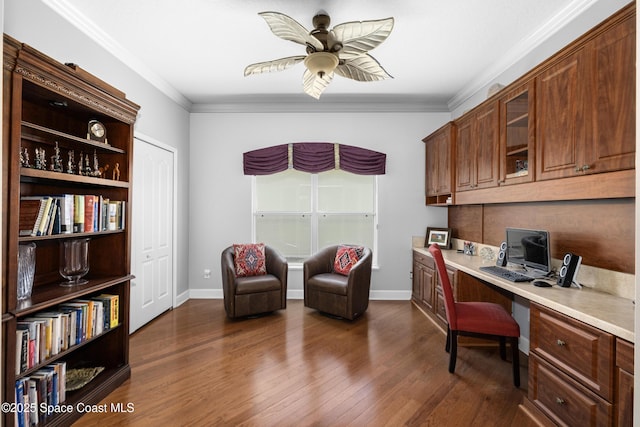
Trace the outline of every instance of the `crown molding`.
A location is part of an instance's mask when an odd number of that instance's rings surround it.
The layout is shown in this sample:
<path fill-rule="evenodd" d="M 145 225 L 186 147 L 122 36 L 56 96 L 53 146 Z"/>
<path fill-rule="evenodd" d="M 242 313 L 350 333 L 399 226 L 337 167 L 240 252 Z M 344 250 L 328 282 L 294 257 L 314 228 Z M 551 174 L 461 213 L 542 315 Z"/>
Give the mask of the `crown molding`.
<path fill-rule="evenodd" d="M 191 112 L 196 113 L 304 113 L 311 112 L 315 113 L 330 112 L 356 113 L 381 112 L 449 112 L 445 99 L 430 99 L 426 97 L 411 95 L 337 95 L 325 94 L 319 101 L 304 94 L 288 94 L 286 95 L 244 95 L 217 97 L 212 103 L 205 103 L 193 104 Z"/>
<path fill-rule="evenodd" d="M 535 32 L 517 44 L 504 55 L 501 60 L 496 62 L 490 67 L 470 81 L 465 87 L 447 102 L 449 111 L 453 111 L 482 90 L 490 84 L 502 74 L 535 50 L 539 46 L 581 14 L 599 1 L 597 0 L 574 0 L 554 16 Z M 506 84 L 509 82 L 502 82 L 500 83 Z"/>
<path fill-rule="evenodd" d="M 183 95 L 129 51 L 102 30 L 96 24 L 65 0 L 42 0 L 42 2 L 103 48 L 110 53 L 152 85 L 189 112 L 193 103 Z"/>

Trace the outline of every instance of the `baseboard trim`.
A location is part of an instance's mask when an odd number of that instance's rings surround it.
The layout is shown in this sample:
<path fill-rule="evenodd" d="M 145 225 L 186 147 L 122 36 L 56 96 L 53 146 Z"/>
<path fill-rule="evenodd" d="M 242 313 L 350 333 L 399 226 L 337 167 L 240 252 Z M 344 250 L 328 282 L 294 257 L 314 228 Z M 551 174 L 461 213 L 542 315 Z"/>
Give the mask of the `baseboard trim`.
<path fill-rule="evenodd" d="M 223 294 L 221 289 L 190 289 L 189 291 L 185 292 L 178 297 L 176 305 L 177 306 L 185 302 L 189 299 L 223 299 Z M 370 300 L 392 300 L 407 301 L 411 300 L 411 291 L 381 290 L 370 290 Z M 304 294 L 302 289 L 289 289 L 287 292 L 287 299 L 296 300 L 300 300 L 304 299 Z"/>

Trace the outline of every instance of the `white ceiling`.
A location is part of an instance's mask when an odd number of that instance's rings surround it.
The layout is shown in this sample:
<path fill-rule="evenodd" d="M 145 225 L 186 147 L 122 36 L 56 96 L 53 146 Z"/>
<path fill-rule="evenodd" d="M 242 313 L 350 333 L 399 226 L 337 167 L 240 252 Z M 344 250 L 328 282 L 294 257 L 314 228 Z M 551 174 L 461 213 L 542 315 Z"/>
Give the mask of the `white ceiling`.
<path fill-rule="evenodd" d="M 308 29 L 312 29 L 311 18 L 320 10 L 326 10 L 332 19 L 331 26 L 344 22 L 395 17 L 395 26 L 389 38 L 371 53 L 395 79 L 378 82 L 357 82 L 336 76 L 321 98 L 376 97 L 419 99 L 434 105 L 451 105 L 452 100 L 464 98 L 485 85 L 590 4 L 594 0 L 352 0 L 348 1 L 326 0 L 134 0 L 43 0 L 47 4 L 170 96 L 183 104 L 215 104 L 233 99 L 307 97 L 302 94 L 303 63 L 282 72 L 245 77 L 242 72 L 247 64 L 289 56 L 305 54 L 303 46 L 275 37 L 258 12 L 275 11 L 289 15 Z"/>

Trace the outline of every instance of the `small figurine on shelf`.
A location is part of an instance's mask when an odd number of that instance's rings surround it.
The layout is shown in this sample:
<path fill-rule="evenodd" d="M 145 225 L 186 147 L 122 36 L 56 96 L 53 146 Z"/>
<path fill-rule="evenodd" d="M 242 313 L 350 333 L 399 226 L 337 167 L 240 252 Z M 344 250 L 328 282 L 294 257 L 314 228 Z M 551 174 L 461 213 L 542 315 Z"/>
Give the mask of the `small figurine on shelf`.
<path fill-rule="evenodd" d="M 119 180 L 120 178 L 120 176 L 119 163 L 116 163 L 114 168 L 113 170 L 113 174 L 112 176 L 113 180 Z"/>
<path fill-rule="evenodd" d="M 83 165 L 84 161 L 84 153 L 81 151 L 79 155 L 79 160 L 77 164 L 77 174 L 80 175 L 84 175 L 84 169 Z"/>
<path fill-rule="evenodd" d="M 31 168 L 29 157 L 29 154 L 27 148 L 25 148 L 20 151 L 20 163 L 21 167 L 30 168 Z"/>
<path fill-rule="evenodd" d="M 56 172 L 63 172 L 63 171 L 62 159 L 60 155 L 60 151 L 57 140 L 55 143 L 54 151 L 55 155 L 51 156 L 51 161 L 50 170 Z"/>
<path fill-rule="evenodd" d="M 99 171 L 100 176 L 106 179 L 106 174 L 109 168 L 109 164 L 107 164 L 103 167 L 101 167 L 100 166 Z"/>
<path fill-rule="evenodd" d="M 68 155 L 67 169 L 67 173 L 72 174 L 76 173 L 75 172 L 75 171 L 74 150 L 69 150 Z"/>
<path fill-rule="evenodd" d="M 96 150 L 94 150 L 93 161 L 94 166 L 93 167 L 93 176 L 97 177 L 101 177 L 101 172 L 99 166 L 97 154 Z"/>
<path fill-rule="evenodd" d="M 90 165 L 90 159 L 88 153 L 85 157 L 84 176 L 93 176 L 93 171 Z"/>
<path fill-rule="evenodd" d="M 37 169 L 42 170 L 46 170 L 46 152 L 44 148 L 36 148 L 35 151 L 34 168 Z"/>

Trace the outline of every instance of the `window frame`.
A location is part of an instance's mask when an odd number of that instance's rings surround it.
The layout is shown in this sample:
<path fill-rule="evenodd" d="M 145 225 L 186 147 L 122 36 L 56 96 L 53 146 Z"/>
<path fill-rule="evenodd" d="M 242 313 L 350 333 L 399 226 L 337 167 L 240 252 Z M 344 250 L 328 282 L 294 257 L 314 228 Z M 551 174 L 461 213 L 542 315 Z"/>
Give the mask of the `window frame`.
<path fill-rule="evenodd" d="M 257 196 L 257 175 L 251 175 L 251 240 L 256 243 L 256 237 L 257 229 L 256 218 L 260 215 L 268 214 L 275 215 L 311 215 L 311 254 L 315 254 L 319 250 L 318 245 L 319 220 L 321 215 L 373 215 L 373 245 L 372 249 L 373 255 L 372 263 L 374 268 L 378 268 L 377 252 L 379 235 L 379 222 L 378 191 L 379 187 L 378 182 L 379 175 L 373 175 L 373 212 L 318 212 L 319 185 L 318 180 L 318 173 L 314 173 L 302 172 L 310 175 L 311 193 L 311 212 L 296 212 L 290 211 L 278 212 L 274 211 L 262 212 L 256 210 Z M 287 259 L 289 266 L 294 269 L 302 268 L 303 262 L 291 261 Z M 351 172 L 341 171 L 345 173 Z"/>

